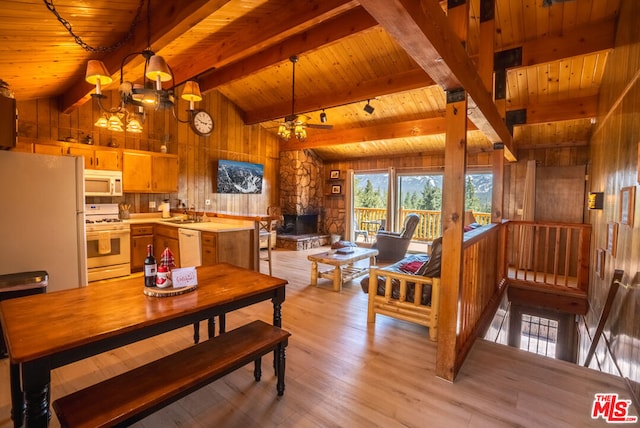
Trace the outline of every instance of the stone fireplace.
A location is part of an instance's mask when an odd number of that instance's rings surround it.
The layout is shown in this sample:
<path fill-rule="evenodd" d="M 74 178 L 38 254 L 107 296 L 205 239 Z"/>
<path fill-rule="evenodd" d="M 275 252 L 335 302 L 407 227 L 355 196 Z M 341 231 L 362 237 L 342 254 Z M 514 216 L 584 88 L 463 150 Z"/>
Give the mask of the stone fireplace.
<path fill-rule="evenodd" d="M 283 225 L 278 230 L 276 246 L 280 248 L 295 249 L 303 249 L 317 247 L 324 245 L 328 242 L 328 236 L 324 235 L 322 214 L 323 194 L 323 163 L 311 151 L 306 150 L 280 152 L 280 205 L 283 215 Z"/>

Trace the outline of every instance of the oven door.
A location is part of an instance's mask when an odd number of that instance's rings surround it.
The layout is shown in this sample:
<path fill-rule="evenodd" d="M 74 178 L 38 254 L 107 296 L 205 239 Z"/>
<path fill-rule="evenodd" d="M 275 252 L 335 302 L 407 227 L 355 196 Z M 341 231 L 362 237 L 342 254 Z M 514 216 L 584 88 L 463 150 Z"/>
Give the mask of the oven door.
<path fill-rule="evenodd" d="M 106 279 L 130 274 L 130 229 L 122 229 L 120 230 L 111 230 L 87 231 L 86 237 L 87 245 L 87 258 L 88 278 L 89 282 L 101 279 Z"/>

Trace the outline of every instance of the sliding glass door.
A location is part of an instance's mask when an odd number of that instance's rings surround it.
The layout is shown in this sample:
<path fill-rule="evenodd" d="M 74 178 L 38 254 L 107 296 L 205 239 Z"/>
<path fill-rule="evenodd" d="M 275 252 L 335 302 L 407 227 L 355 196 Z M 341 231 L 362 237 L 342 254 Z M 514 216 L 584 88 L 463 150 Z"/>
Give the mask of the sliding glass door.
<path fill-rule="evenodd" d="M 364 172 L 358 172 L 353 174 L 353 210 L 351 214 L 353 233 L 352 239 L 357 242 L 371 242 L 378 229 L 387 227 L 387 222 L 389 218 L 389 173 L 374 172 L 370 173 Z"/>
<path fill-rule="evenodd" d="M 396 217 L 399 223 L 396 228 L 402 227 L 402 223 L 408 214 L 415 214 L 420 217 L 420 221 L 413 236 L 413 241 L 427 242 L 431 241 L 440 236 L 441 232 L 442 183 L 443 178 L 442 174 L 428 173 L 403 173 L 397 175 L 398 213 Z"/>
<path fill-rule="evenodd" d="M 409 171 L 397 172 L 393 167 L 385 171 L 354 171 L 350 174 L 352 191 L 348 207 L 351 234 L 350 239 L 359 242 L 372 242 L 378 229 L 400 232 L 407 214 L 416 214 L 421 218 L 412 239 L 417 244 L 430 242 L 442 234 L 442 220 L 441 215 L 443 174 L 439 171 Z M 487 224 L 491 222 L 492 174 L 479 171 L 467 174 L 465 190 L 465 210 L 473 212 L 476 223 Z M 419 249 L 412 245 L 410 249 Z"/>

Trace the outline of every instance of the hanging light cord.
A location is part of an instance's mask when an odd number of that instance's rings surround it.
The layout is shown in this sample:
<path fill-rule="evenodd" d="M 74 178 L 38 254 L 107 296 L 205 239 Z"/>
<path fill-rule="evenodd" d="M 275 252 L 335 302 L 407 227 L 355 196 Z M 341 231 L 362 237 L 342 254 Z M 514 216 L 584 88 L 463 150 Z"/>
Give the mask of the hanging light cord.
<path fill-rule="evenodd" d="M 92 52 L 97 52 L 101 53 L 114 51 L 122 46 L 131 40 L 134 31 L 141 14 L 142 8 L 144 4 L 144 0 L 141 0 L 137 10 L 136 15 L 127 33 L 123 39 L 110 46 L 104 47 L 101 46 L 97 47 L 92 47 L 82 40 L 82 38 L 74 33 L 71 25 L 67 20 L 60 16 L 53 3 L 53 0 L 43 0 L 46 6 L 57 18 L 67 30 L 74 39 L 77 44 L 87 51 Z"/>

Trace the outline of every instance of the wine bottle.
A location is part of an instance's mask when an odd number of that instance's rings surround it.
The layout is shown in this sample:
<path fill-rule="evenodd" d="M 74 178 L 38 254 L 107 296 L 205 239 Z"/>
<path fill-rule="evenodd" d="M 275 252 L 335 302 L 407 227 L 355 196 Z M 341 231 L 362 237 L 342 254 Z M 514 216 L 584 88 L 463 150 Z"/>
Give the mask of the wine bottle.
<path fill-rule="evenodd" d="M 154 287 L 156 284 L 156 279 L 157 265 L 155 257 L 153 255 L 153 247 L 150 243 L 147 246 L 147 255 L 144 261 L 144 269 L 145 287 Z"/>

